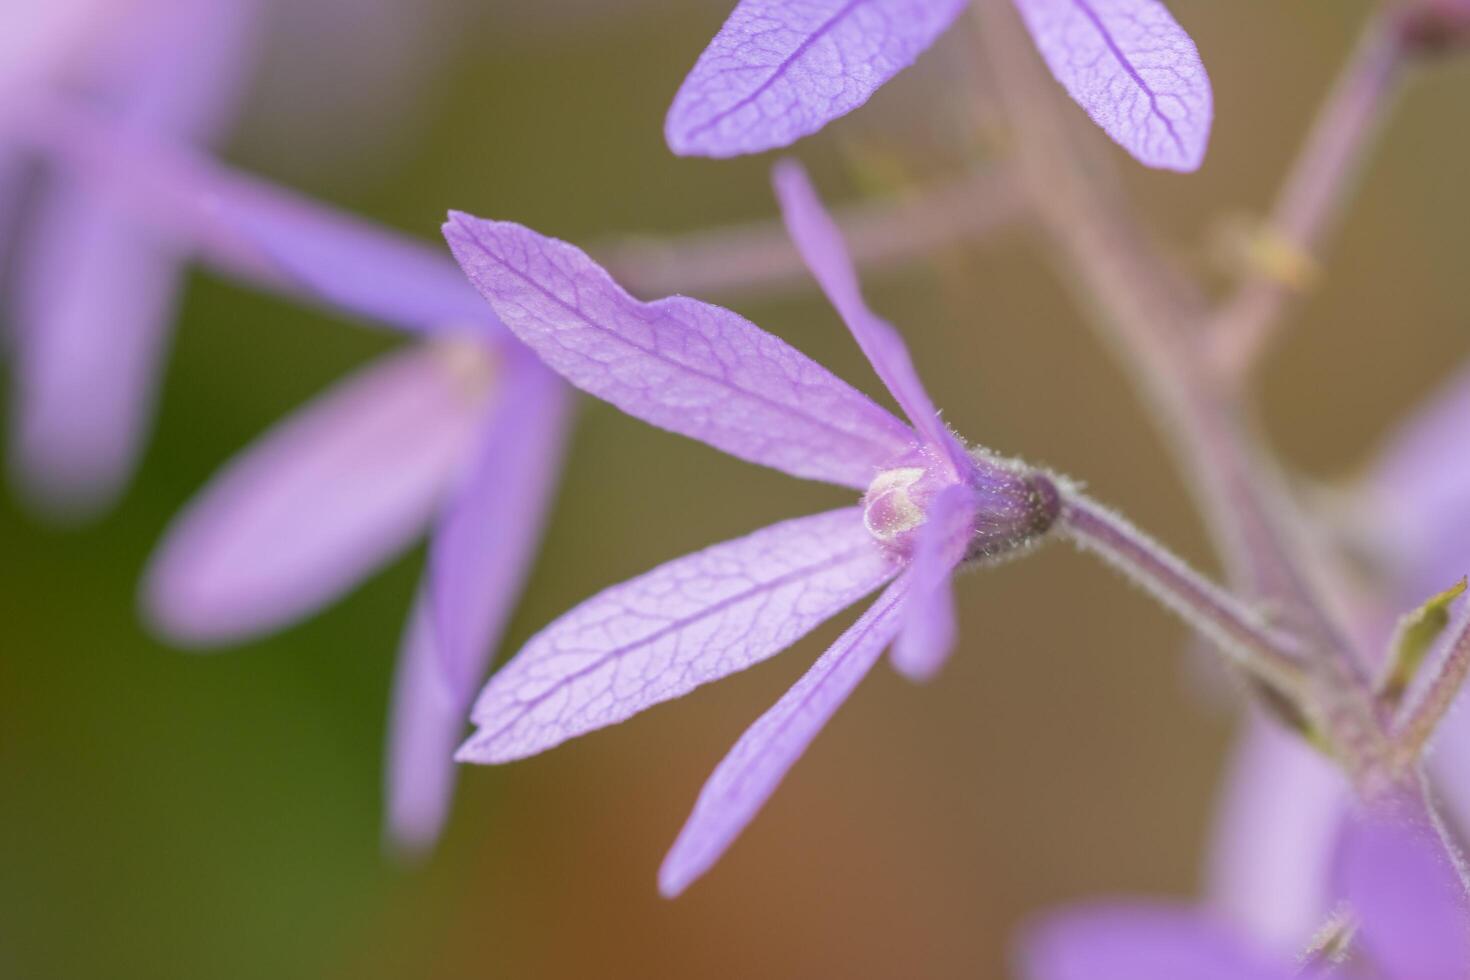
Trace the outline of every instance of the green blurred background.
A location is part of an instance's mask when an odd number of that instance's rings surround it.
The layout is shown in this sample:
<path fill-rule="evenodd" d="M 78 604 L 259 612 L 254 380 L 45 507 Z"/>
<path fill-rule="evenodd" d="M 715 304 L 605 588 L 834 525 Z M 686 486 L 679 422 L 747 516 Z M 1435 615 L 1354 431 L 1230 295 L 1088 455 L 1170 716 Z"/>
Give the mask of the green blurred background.
<path fill-rule="evenodd" d="M 1183 629 L 1098 564 L 1063 548 L 961 581 L 962 646 L 949 668 L 927 688 L 876 670 L 717 869 L 676 903 L 658 898 L 653 875 L 711 767 L 838 631 L 845 616 L 768 664 L 525 763 L 467 770 L 445 842 L 423 867 L 395 868 L 380 851 L 380 762 L 390 665 L 423 556 L 418 550 L 313 621 L 250 647 L 201 657 L 176 651 L 147 635 L 134 611 L 137 573 L 168 518 L 233 450 L 395 339 L 199 275 L 190 281 L 154 439 L 135 486 L 110 518 L 85 530 L 48 529 L 0 502 L 0 976 L 17 978 L 784 977 L 1000 977 L 1014 929 L 1037 909 L 1096 893 L 1192 893 L 1233 714 L 1186 670 Z M 351 16 L 308 38 L 287 28 L 272 36 L 265 80 L 226 156 L 234 163 L 394 226 L 432 238 L 446 207 L 517 221 L 583 244 L 771 217 L 766 158 L 720 162 L 676 160 L 661 142 L 662 116 L 683 75 L 728 11 L 729 2 L 484 1 L 434 5 L 426 50 L 393 75 L 394 100 L 363 99 L 318 46 L 357 44 Z M 1318 290 L 1302 307 L 1258 386 L 1263 423 L 1280 452 L 1314 477 L 1349 473 L 1396 417 L 1470 351 L 1469 63 L 1422 73 L 1389 128 Z M 1075 475 L 1195 562 L 1215 568 L 1198 521 L 1146 417 L 1024 229 L 1016 228 L 869 282 L 870 299 L 902 328 L 945 416 L 971 439 Z M 554 522 L 505 649 L 591 592 L 684 552 L 782 518 L 844 503 L 843 493 L 753 468 L 584 400 Z M 1369 6 L 1365 2 L 1170 1 L 1198 43 L 1214 80 L 1218 121 L 1204 170 L 1187 178 L 1123 164 L 1131 194 L 1183 263 L 1206 272 L 1221 221 L 1261 210 Z M 874 169 L 923 168 L 959 143 L 949 128 L 965 65 L 981 53 L 969 23 L 858 113 L 798 147 L 830 199 L 853 196 Z M 872 393 L 878 386 L 832 312 L 807 289 L 785 297 L 726 301 Z"/>

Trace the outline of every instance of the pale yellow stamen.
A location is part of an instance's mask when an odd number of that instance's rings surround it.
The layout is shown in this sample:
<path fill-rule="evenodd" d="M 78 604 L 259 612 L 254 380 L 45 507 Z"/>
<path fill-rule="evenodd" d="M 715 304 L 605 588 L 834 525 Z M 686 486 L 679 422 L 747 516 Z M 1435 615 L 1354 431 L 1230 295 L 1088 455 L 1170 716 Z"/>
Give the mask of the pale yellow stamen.
<path fill-rule="evenodd" d="M 921 525 L 925 518 L 924 510 L 911 499 L 911 488 L 926 474 L 922 467 L 902 467 L 883 471 L 874 479 L 865 496 L 864 523 L 868 531 L 881 542 L 888 543 Z"/>

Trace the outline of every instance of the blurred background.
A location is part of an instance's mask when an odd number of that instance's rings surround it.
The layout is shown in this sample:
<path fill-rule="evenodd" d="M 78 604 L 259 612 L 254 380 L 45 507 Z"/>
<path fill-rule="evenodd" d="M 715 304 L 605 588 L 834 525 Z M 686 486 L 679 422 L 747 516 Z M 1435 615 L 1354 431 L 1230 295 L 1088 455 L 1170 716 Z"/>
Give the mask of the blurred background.
<path fill-rule="evenodd" d="M 1013 931 L 1038 909 L 1099 893 L 1193 894 L 1235 713 L 1186 666 L 1184 630 L 1105 568 L 1062 547 L 961 581 L 962 647 L 939 680 L 924 688 L 877 669 L 718 868 L 676 903 L 658 898 L 654 873 L 712 766 L 852 617 L 841 617 L 771 662 L 525 763 L 467 770 L 443 845 L 422 867 L 396 867 L 381 851 L 379 773 L 391 663 L 423 556 L 416 551 L 318 618 L 267 641 L 204 656 L 176 651 L 149 636 L 135 613 L 138 572 L 168 519 L 228 456 L 319 389 L 396 340 L 198 273 L 190 279 L 154 437 L 135 485 L 110 517 L 85 529 L 50 529 L 0 498 L 0 976 L 21 978 L 784 977 L 1001 977 Z M 772 218 L 768 157 L 721 162 L 675 159 L 662 143 L 662 116 L 685 73 L 729 11 L 729 0 L 380 1 L 276 4 L 259 83 L 225 156 L 233 164 L 428 239 L 449 207 L 513 221 L 586 245 Z M 1349 475 L 1393 421 L 1470 353 L 1470 126 L 1465 126 L 1470 61 L 1422 71 L 1389 127 L 1321 281 L 1259 379 L 1260 419 L 1280 453 L 1314 478 Z M 1177 476 L 1119 370 L 1071 304 L 1027 229 L 1014 227 L 867 281 L 872 304 L 901 327 L 945 417 L 971 440 L 1072 474 L 1194 562 L 1217 568 Z M 843 493 L 752 467 L 584 400 L 552 525 L 505 650 L 590 593 L 680 554 L 779 519 L 845 503 Z M 1131 194 L 1179 260 L 1217 283 L 1212 244 L 1233 217 L 1262 211 L 1370 4 L 1170 0 L 1214 79 L 1218 116 L 1205 168 L 1190 178 L 1141 169 L 1117 154 Z M 923 179 L 969 150 L 974 136 L 954 128 L 979 46 L 968 23 L 858 112 L 797 147 L 833 202 L 903 174 Z M 715 296 L 873 394 L 880 388 L 834 314 L 810 288 L 770 297 Z"/>

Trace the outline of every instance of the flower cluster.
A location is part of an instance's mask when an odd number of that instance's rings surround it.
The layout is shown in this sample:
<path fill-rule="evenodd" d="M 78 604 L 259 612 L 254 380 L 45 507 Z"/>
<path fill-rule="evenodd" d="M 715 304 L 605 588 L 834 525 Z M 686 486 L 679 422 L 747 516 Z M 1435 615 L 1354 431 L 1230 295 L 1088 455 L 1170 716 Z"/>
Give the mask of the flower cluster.
<path fill-rule="evenodd" d="M 1022 939 L 1017 968 L 1034 980 L 1153 978 L 1439 980 L 1470 976 L 1470 889 L 1458 848 L 1470 817 L 1466 716 L 1445 720 L 1470 670 L 1470 611 L 1457 607 L 1470 550 L 1470 467 L 1462 463 L 1470 381 L 1460 377 L 1392 439 L 1367 475 L 1317 514 L 1283 486 L 1243 426 L 1239 375 L 1286 302 L 1280 264 L 1257 263 L 1235 298 L 1182 339 L 1173 318 L 1199 315 L 1166 261 L 1128 251 L 1146 239 L 1053 134 L 1073 122 L 1016 77 L 1014 125 L 1039 172 L 1018 177 L 1042 228 L 1058 239 L 1178 440 L 1229 566 L 1229 586 L 1213 583 L 1065 476 L 964 441 L 939 414 L 897 329 L 869 306 L 843 231 L 794 159 L 774 165 L 775 203 L 795 253 L 859 346 L 901 417 L 737 312 L 682 295 L 640 300 L 581 248 L 514 223 L 449 212 L 448 254 L 229 168 L 208 155 L 231 121 L 254 53 L 260 10 L 248 0 L 81 0 L 13 0 L 0 17 L 0 228 L 13 231 L 11 469 L 22 492 L 47 512 L 93 513 L 122 490 L 145 433 L 176 291 L 189 264 L 401 334 L 404 345 L 335 385 L 236 455 L 172 522 L 143 576 L 142 612 L 158 634 L 183 647 L 216 649 L 288 627 L 331 603 L 425 536 L 427 568 L 400 639 L 385 775 L 386 838 L 397 851 L 428 851 L 448 817 L 457 762 L 502 763 L 534 755 L 771 658 L 865 597 L 873 600 L 715 767 L 658 874 L 662 894 L 677 896 L 718 861 L 882 655 L 908 679 L 933 679 L 960 642 L 952 579 L 962 570 L 1001 565 L 1058 538 L 1104 560 L 1185 621 L 1243 680 L 1256 708 L 1221 824 L 1211 904 L 1115 901 L 1042 919 Z M 711 545 L 597 593 L 539 630 L 494 673 L 490 666 L 533 561 L 562 460 L 574 387 L 642 421 L 758 465 L 841 488 L 846 504 Z M 959 22 L 966 0 L 741 0 L 672 98 L 664 133 L 675 154 L 727 157 L 787 146 L 854 110 Z M 1211 133 L 1213 92 L 1194 42 L 1159 0 L 1013 0 L 1049 73 L 1103 131 L 1145 166 L 1180 171 L 1200 168 Z M 1305 269 L 1404 63 L 1465 28 L 1460 0 L 1417 0 L 1376 19 L 1266 238 Z"/>

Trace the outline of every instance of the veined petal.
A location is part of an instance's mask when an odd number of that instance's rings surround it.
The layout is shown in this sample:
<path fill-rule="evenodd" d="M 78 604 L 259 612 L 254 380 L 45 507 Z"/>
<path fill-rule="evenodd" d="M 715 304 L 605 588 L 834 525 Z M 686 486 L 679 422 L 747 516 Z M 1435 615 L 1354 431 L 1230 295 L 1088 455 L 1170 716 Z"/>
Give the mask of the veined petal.
<path fill-rule="evenodd" d="M 1213 98 L 1209 80 L 1194 43 L 1159 0 L 1014 0 L 1051 72 L 1098 126 L 1146 166 L 1182 171 L 1196 171 L 1205 157 L 1213 115 Z"/>
<path fill-rule="evenodd" d="M 850 507 L 780 523 L 686 556 L 597 595 L 550 624 L 490 680 L 471 713 L 480 730 L 459 750 L 460 761 L 495 763 L 529 756 L 580 734 L 624 720 L 637 712 L 769 658 L 894 575 L 895 567 L 867 533 L 858 508 Z"/>
<path fill-rule="evenodd" d="M 772 708 L 749 728 L 715 770 L 703 788 L 692 813 L 659 870 L 659 887 L 665 897 L 675 897 L 717 861 L 763 806 L 788 771 L 869 670 L 898 631 L 910 580 L 907 575 L 892 584 Z"/>
<path fill-rule="evenodd" d="M 664 125 L 667 143 L 676 154 L 727 157 L 785 146 L 864 104 L 880 86 L 909 65 L 950 26 L 965 6 L 965 0 L 742 0 L 696 63 L 676 95 Z"/>
<path fill-rule="evenodd" d="M 1244 943 L 1226 929 L 1189 908 L 1131 901 L 1079 907 L 1054 915 L 1030 930 L 1023 938 L 1018 956 L 1021 975 L 1028 980 L 1173 980 L 1290 980 L 1298 975 L 1288 962 L 1277 963 Z"/>
<path fill-rule="evenodd" d="M 962 448 L 942 422 L 913 365 L 911 357 L 898 331 L 870 310 L 863 299 L 857 274 L 836 224 L 823 207 L 802 166 L 794 160 L 783 160 L 773 169 L 773 179 L 786 227 L 802 258 L 868 358 L 875 371 L 926 442 L 943 450 L 960 473 L 970 466 Z"/>
<path fill-rule="evenodd" d="M 228 465 L 175 522 L 154 557 L 146 579 L 146 609 L 162 633 L 185 643 L 210 646 L 281 627 L 336 597 L 419 535 L 459 473 L 483 415 L 487 368 L 478 351 L 426 346 L 390 355 L 335 388 L 281 424 Z"/>
<path fill-rule="evenodd" d="M 427 602 L 422 595 L 417 600 L 400 648 L 389 718 L 385 774 L 385 836 L 390 848 L 409 860 L 423 855 L 436 843 L 446 819 L 457 776 L 453 753 L 467 725 L 466 704 L 452 692 L 435 648 L 434 631 Z"/>
<path fill-rule="evenodd" d="M 924 525 L 920 530 L 911 563 L 911 586 L 903 614 L 902 626 L 891 654 L 893 666 L 914 681 L 927 681 L 937 674 L 954 647 L 957 631 L 951 574 L 963 557 L 976 510 L 973 494 L 966 486 L 955 484 L 940 492 L 930 504 Z"/>
<path fill-rule="evenodd" d="M 439 522 L 430 547 L 430 590 L 434 611 L 439 662 L 455 695 L 467 707 L 485 673 L 504 625 L 528 572 L 560 467 L 572 392 L 527 351 L 508 353 L 488 425 L 479 438 L 478 455 Z"/>
<path fill-rule="evenodd" d="M 1341 842 L 1336 876 L 1339 889 L 1360 924 L 1358 939 L 1371 961 L 1383 970 L 1385 976 L 1418 980 L 1454 980 L 1470 975 L 1470 931 L 1467 927 L 1466 892 L 1434 831 L 1425 825 L 1403 823 L 1394 817 L 1372 813 L 1357 813 L 1347 822 Z"/>
<path fill-rule="evenodd" d="M 695 438 L 735 456 L 798 476 L 865 490 L 879 467 L 913 445 L 915 434 L 894 417 L 798 351 L 729 310 L 677 296 L 643 304 L 628 294 L 599 266 L 574 246 L 517 225 L 453 214 L 445 227 L 446 239 L 468 275 L 510 330 L 573 384 L 648 423 Z"/>

